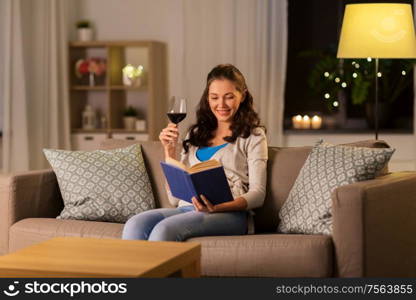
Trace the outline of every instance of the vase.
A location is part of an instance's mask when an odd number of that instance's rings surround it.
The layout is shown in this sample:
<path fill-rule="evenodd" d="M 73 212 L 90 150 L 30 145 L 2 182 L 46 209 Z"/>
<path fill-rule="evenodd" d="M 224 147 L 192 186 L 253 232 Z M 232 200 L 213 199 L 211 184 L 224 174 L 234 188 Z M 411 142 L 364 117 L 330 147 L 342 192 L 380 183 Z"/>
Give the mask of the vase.
<path fill-rule="evenodd" d="M 145 131 L 146 127 L 146 121 L 144 120 L 137 119 L 135 123 L 135 129 L 138 131 Z"/>
<path fill-rule="evenodd" d="M 83 129 L 85 129 L 90 130 L 95 128 L 96 122 L 96 114 L 94 110 L 91 105 L 86 105 L 86 106 L 83 112 L 82 113 L 82 125 Z"/>
<path fill-rule="evenodd" d="M 138 87 L 141 86 L 141 78 L 136 76 L 132 77 L 130 77 L 125 74 L 123 74 L 123 84 L 126 86 Z"/>
<path fill-rule="evenodd" d="M 124 128 L 128 130 L 135 130 L 135 127 L 137 118 L 135 117 L 124 117 L 123 120 L 124 124 Z"/>
<path fill-rule="evenodd" d="M 89 86 L 95 86 L 95 76 L 93 72 L 90 72 L 89 75 Z"/>
<path fill-rule="evenodd" d="M 78 28 L 77 33 L 79 42 L 80 41 L 91 41 L 93 38 L 93 32 L 92 28 Z"/>

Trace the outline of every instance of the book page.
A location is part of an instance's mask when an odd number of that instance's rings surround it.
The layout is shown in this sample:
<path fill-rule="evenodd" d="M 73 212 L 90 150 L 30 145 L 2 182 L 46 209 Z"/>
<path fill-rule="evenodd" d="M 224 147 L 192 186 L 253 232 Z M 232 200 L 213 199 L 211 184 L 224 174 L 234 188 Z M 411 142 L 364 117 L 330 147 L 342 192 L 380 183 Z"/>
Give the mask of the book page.
<path fill-rule="evenodd" d="M 199 163 L 196 164 L 189 168 L 179 161 L 176 160 L 168 157 L 167 159 L 166 157 L 166 163 L 177 167 L 186 171 L 191 174 L 218 167 L 222 166 L 220 162 L 214 159 Z"/>
<path fill-rule="evenodd" d="M 169 164 L 177 167 L 184 170 L 187 170 L 187 167 L 182 163 L 181 162 L 169 157 L 164 161 Z"/>
<path fill-rule="evenodd" d="M 196 164 L 191 167 L 186 170 L 191 174 L 214 168 L 222 166 L 220 162 L 214 159 L 212 160 L 210 160 Z"/>

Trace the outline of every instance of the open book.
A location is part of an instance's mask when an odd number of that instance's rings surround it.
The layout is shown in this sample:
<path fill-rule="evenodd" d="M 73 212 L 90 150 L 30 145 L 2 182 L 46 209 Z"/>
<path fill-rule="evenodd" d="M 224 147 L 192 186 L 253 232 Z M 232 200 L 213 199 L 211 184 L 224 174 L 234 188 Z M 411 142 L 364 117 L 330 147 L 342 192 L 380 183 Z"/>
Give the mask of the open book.
<path fill-rule="evenodd" d="M 186 201 L 192 203 L 192 197 L 198 197 L 202 194 L 214 205 L 233 200 L 233 198 L 222 164 L 216 160 L 210 160 L 196 164 L 191 167 L 187 167 L 179 161 L 169 158 L 165 162 L 161 162 L 161 166 L 169 186 L 171 193 L 175 197 Z"/>

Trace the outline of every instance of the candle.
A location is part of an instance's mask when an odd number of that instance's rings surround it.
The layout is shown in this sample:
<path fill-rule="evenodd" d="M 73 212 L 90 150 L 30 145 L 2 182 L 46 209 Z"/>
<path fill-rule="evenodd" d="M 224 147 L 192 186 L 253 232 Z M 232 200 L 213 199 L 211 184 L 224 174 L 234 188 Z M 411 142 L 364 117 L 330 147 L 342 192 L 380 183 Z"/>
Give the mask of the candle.
<path fill-rule="evenodd" d="M 311 125 L 312 129 L 320 129 L 322 124 L 322 118 L 316 115 L 314 115 L 311 120 Z"/>
<path fill-rule="evenodd" d="M 292 117 L 292 122 L 293 128 L 297 129 L 301 129 L 302 127 L 302 117 L 301 115 L 297 115 Z"/>
<path fill-rule="evenodd" d="M 308 115 L 304 115 L 302 121 L 302 128 L 305 129 L 309 129 L 311 125 L 311 121 Z"/>

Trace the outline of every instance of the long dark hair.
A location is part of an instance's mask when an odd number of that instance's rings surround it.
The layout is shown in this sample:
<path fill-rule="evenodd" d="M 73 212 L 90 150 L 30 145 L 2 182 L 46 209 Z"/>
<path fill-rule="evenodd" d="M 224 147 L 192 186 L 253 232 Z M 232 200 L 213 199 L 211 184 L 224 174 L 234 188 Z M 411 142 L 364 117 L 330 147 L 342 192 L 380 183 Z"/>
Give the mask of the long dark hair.
<path fill-rule="evenodd" d="M 208 101 L 208 96 L 210 84 L 215 80 L 222 80 L 226 79 L 232 82 L 236 88 L 243 96 L 242 100 L 237 111 L 234 116 L 230 128 L 232 132 L 231 136 L 224 137 L 224 140 L 233 144 L 238 137 L 248 138 L 255 128 L 261 127 L 265 130 L 264 126 L 260 126 L 260 120 L 253 107 L 253 98 L 247 87 L 244 76 L 236 67 L 230 64 L 220 64 L 212 69 L 207 76 L 207 81 L 205 89 L 201 97 L 197 108 L 196 115 L 197 120 L 196 124 L 191 125 L 189 129 L 189 138 L 183 141 L 183 147 L 187 153 L 190 145 L 199 147 L 210 146 L 209 142 L 214 136 L 214 132 L 218 125 L 217 119 L 211 110 Z"/>

